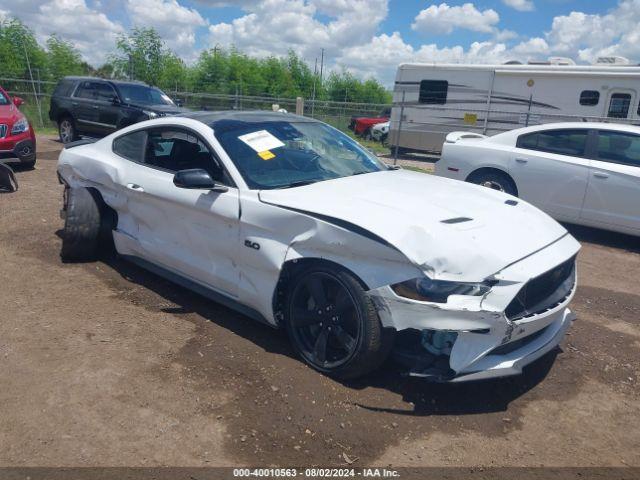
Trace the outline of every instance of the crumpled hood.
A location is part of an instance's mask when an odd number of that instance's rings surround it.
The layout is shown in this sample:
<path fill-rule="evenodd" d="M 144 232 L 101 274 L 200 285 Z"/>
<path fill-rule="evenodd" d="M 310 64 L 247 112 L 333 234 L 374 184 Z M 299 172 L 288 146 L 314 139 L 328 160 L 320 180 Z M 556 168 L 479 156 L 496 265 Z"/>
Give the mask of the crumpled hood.
<path fill-rule="evenodd" d="M 390 170 L 320 182 L 302 187 L 279 190 L 264 190 L 259 193 L 262 202 L 336 219 L 356 225 L 381 238 L 396 248 L 431 278 L 467 281 L 481 281 L 519 260 L 549 245 L 567 233 L 563 227 L 543 212 L 521 200 L 487 188 L 458 181 L 405 170 Z"/>

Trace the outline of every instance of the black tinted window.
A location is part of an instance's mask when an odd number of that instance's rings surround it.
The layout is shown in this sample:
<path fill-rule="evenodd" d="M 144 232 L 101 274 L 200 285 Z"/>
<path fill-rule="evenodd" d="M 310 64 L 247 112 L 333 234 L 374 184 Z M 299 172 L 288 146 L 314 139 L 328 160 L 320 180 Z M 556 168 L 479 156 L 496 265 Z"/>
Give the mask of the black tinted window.
<path fill-rule="evenodd" d="M 596 152 L 598 159 L 618 163 L 628 164 L 640 166 L 640 136 L 626 133 L 606 131 L 599 131 L 597 148 Z"/>
<path fill-rule="evenodd" d="M 580 105 L 587 106 L 596 106 L 599 102 L 600 92 L 593 90 L 586 90 L 581 92 L 579 101 Z"/>
<path fill-rule="evenodd" d="M 144 163 L 156 167 L 173 172 L 186 169 L 194 169 L 199 168 L 208 171 L 214 180 L 225 183 L 223 170 L 206 145 L 194 134 L 184 130 L 166 128 L 149 130 L 149 133 Z"/>
<path fill-rule="evenodd" d="M 146 138 L 146 131 L 136 131 L 116 138 L 113 142 L 113 152 L 127 159 L 138 162 L 142 161 L 144 157 L 144 153 Z"/>
<path fill-rule="evenodd" d="M 584 156 L 586 144 L 588 134 L 588 130 L 549 130 L 520 136 L 517 142 L 517 147 L 532 150 L 572 156 Z"/>
<path fill-rule="evenodd" d="M 440 80 L 424 80 L 420 82 L 419 102 L 426 104 L 445 104 L 446 102 L 448 90 L 448 82 Z"/>
<path fill-rule="evenodd" d="M 69 80 L 61 80 L 58 84 L 52 96 L 66 96 L 66 97 L 70 96 L 72 92 L 76 82 Z"/>
<path fill-rule="evenodd" d="M 94 90 L 91 82 L 82 82 L 76 91 L 75 97 L 89 99 L 94 99 Z"/>
<path fill-rule="evenodd" d="M 631 99 L 631 95 L 624 93 L 616 93 L 611 96 L 608 113 L 607 117 L 614 118 L 627 118 L 630 107 Z"/>
<path fill-rule="evenodd" d="M 94 83 L 95 89 L 95 99 L 102 101 L 111 102 L 116 95 L 115 91 L 109 84 L 105 83 Z"/>

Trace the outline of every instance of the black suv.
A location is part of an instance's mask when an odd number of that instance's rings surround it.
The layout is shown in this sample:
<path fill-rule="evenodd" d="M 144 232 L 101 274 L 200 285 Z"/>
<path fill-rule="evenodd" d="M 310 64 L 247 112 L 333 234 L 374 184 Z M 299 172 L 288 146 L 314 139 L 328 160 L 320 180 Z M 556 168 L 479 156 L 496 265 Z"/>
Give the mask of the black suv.
<path fill-rule="evenodd" d="M 80 135 L 95 136 L 104 136 L 124 127 L 147 119 L 179 113 L 185 111 L 174 103 L 164 92 L 141 82 L 107 80 L 88 77 L 66 77 L 58 83 L 52 96 L 49 117 L 53 121 L 57 123 L 61 142 L 65 144 L 78 139 Z"/>

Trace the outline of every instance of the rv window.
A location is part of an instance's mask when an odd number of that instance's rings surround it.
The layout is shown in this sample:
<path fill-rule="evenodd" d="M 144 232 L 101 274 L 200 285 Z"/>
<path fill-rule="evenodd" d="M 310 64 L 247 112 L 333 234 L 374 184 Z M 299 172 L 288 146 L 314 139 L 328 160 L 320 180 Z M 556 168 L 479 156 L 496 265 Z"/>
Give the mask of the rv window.
<path fill-rule="evenodd" d="M 448 88 L 448 81 L 438 80 L 422 80 L 420 83 L 419 102 L 425 104 L 444 104 L 446 103 Z"/>
<path fill-rule="evenodd" d="M 516 147 L 520 148 L 557 154 L 573 156 L 583 156 L 584 154 L 588 134 L 588 130 L 550 130 L 519 136 Z"/>
<path fill-rule="evenodd" d="M 611 118 L 627 118 L 630 106 L 631 100 L 631 95 L 626 93 L 615 93 L 611 95 L 611 96 L 608 114 L 607 116 Z"/>
<path fill-rule="evenodd" d="M 581 92 L 579 101 L 580 105 L 587 106 L 596 106 L 599 102 L 600 93 L 598 91 L 590 90 L 586 90 Z"/>

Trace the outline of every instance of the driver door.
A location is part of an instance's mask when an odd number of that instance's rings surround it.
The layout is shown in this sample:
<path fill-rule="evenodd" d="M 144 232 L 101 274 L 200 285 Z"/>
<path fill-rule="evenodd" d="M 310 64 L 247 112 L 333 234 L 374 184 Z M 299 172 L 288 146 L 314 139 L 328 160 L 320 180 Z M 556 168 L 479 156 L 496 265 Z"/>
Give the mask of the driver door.
<path fill-rule="evenodd" d="M 224 171 L 212 150 L 193 132 L 183 128 L 164 127 L 148 129 L 143 161 L 139 163 L 130 162 L 126 175 L 125 186 L 128 198 L 128 209 L 136 226 L 135 234 L 145 259 L 229 296 L 237 296 L 239 272 L 235 262 L 239 243 L 239 193 Z M 219 192 L 201 189 L 185 189 L 176 187 L 172 182 L 176 171 L 190 168 L 202 168 L 208 171 L 217 182 L 228 185 L 228 192 Z"/>

